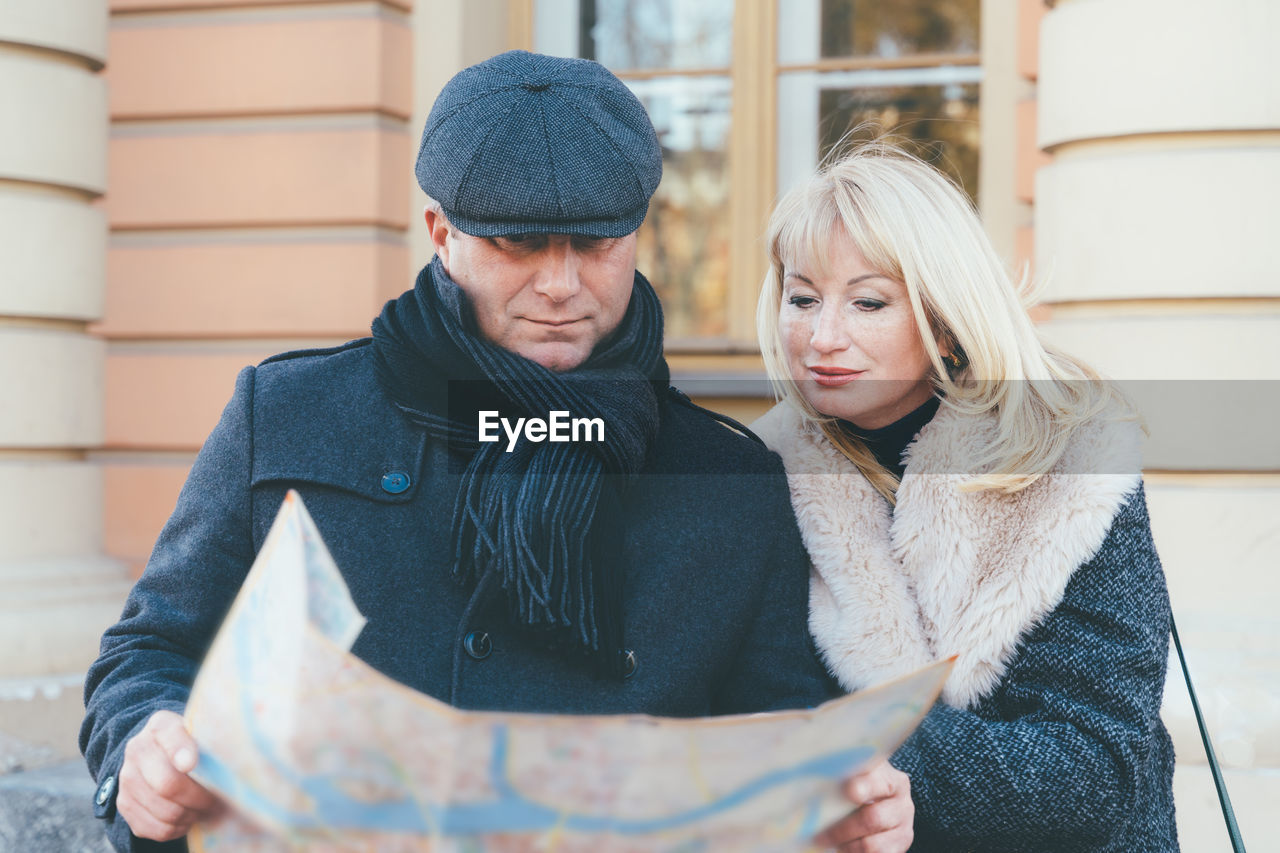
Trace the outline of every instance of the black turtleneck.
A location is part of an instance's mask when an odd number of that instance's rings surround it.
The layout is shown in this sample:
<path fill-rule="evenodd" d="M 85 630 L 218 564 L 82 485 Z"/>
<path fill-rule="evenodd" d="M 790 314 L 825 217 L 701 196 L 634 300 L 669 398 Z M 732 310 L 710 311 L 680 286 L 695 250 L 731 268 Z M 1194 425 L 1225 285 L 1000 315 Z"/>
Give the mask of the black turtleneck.
<path fill-rule="evenodd" d="M 925 403 L 893 423 L 877 429 L 863 429 L 847 421 L 842 421 L 843 427 L 864 442 L 879 464 L 901 479 L 905 469 L 902 459 L 902 453 L 918 433 L 935 415 L 940 405 L 940 398 L 932 395 Z"/>

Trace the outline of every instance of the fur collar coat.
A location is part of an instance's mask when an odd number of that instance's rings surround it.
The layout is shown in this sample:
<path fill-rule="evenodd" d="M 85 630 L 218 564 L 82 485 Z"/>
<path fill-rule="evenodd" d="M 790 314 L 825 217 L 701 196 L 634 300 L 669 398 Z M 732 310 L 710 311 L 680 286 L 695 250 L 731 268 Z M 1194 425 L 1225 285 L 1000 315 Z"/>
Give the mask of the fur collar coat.
<path fill-rule="evenodd" d="M 797 521 L 811 556 L 810 627 L 830 669 L 849 690 L 897 676 L 935 658 L 958 656 L 939 703 L 890 761 L 910 777 L 915 813 L 913 853 L 1022 851 L 1116 853 L 1178 851 L 1172 791 L 1173 748 L 1159 716 L 1168 653 L 1169 615 L 1166 585 L 1151 535 L 1139 470 L 1139 429 L 1133 422 L 1099 419 L 1075 432 L 1057 466 L 1031 486 L 1012 495 L 958 489 L 975 467 L 968 462 L 998 427 L 991 419 L 957 413 L 944 405 L 908 447 L 895 510 L 824 436 L 788 407 L 776 407 L 755 427 L 785 462 Z"/>
<path fill-rule="evenodd" d="M 1132 421 L 1098 422 L 1077 430 L 1055 468 L 1026 489 L 1011 495 L 960 491 L 974 449 L 985 446 L 996 426 L 994 419 L 962 414 L 943 406 L 908 447 L 895 510 L 822 433 L 784 401 L 752 427 L 785 462 L 798 524 L 811 558 L 810 628 L 827 664 L 846 690 L 854 690 L 902 675 L 939 658 L 959 656 L 941 698 L 957 708 L 974 707 L 997 688 L 1023 636 L 1057 606 L 1074 571 L 1098 551 L 1116 514 L 1140 483 L 1140 430 Z"/>

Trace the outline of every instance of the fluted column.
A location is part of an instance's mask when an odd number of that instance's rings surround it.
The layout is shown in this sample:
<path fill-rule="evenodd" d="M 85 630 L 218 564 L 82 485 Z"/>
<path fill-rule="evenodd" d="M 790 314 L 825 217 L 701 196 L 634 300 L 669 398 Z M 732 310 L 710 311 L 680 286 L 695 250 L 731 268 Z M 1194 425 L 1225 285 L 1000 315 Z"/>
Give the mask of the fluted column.
<path fill-rule="evenodd" d="M 1153 434 L 1146 472 L 1153 527 L 1197 684 L 1250 846 L 1275 835 L 1270 805 L 1280 799 L 1280 646 L 1275 565 L 1280 538 L 1280 444 L 1274 441 L 1280 371 L 1280 242 L 1276 238 L 1276 194 L 1280 187 L 1280 67 L 1272 44 L 1280 26 L 1280 6 L 1271 0 L 1071 0 L 1056 3 L 1043 20 L 1040 45 L 1039 144 L 1054 157 L 1037 175 L 1035 211 L 1037 269 L 1051 274 L 1049 336 L 1115 377 L 1144 381 L 1127 386 L 1146 404 Z M 1229 849 L 1177 663 L 1166 684 L 1165 718 L 1173 733 L 1179 761 L 1175 784 L 1183 850 Z M 1206 438 L 1177 446 L 1168 441 L 1172 431 L 1217 422 Z M 1252 426 L 1252 438 L 1226 439 L 1226 433 Z"/>
<path fill-rule="evenodd" d="M 106 52 L 107 0 L 8 0 L 0 5 L 0 733 L 42 743 L 59 753 L 74 754 L 79 685 L 103 628 L 118 616 L 127 576 L 118 564 L 103 557 L 101 472 L 87 455 L 102 442 L 103 344 L 86 329 L 102 313 L 106 234 L 105 218 L 94 202 L 106 191 L 107 93 L 101 74 Z M 50 714 L 51 700 L 60 711 Z"/>

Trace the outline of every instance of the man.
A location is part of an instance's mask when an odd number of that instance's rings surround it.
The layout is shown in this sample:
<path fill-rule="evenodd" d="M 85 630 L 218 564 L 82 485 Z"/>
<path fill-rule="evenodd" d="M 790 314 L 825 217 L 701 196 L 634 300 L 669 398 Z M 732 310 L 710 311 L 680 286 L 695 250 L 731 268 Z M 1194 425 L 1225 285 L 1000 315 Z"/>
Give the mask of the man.
<path fill-rule="evenodd" d="M 176 840 L 222 805 L 190 777 L 197 750 L 179 719 L 200 660 L 236 593 L 288 488 L 300 490 L 368 622 L 352 651 L 392 678 L 463 708 L 695 716 L 811 706 L 829 697 L 829 683 L 812 653 L 806 628 L 807 566 L 778 459 L 668 388 L 660 303 L 635 266 L 636 233 L 661 175 L 661 150 L 643 107 L 619 80 L 597 63 L 509 52 L 463 71 L 444 88 L 427 121 L 415 173 L 431 200 L 424 217 L 437 254 L 410 291 L 387 305 L 368 338 L 329 350 L 287 353 L 243 371 L 220 422 L 205 444 L 147 566 L 88 676 L 81 745 L 99 786 L 96 806 L 119 850 L 156 849 L 141 839 Z M 904 849 L 910 838 L 911 807 L 904 776 L 884 770 L 849 783 L 853 802 L 881 801 L 840 822 L 830 840 Z M 604 427 L 564 442 L 547 432 L 558 411 Z M 505 424 L 494 441 L 483 424 Z"/>

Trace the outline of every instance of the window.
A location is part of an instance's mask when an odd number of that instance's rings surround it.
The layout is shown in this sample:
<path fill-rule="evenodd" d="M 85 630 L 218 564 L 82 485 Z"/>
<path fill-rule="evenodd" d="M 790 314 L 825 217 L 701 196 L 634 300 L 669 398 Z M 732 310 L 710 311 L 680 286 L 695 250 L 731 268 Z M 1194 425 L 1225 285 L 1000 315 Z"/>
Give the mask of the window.
<path fill-rule="evenodd" d="M 778 19 L 778 185 L 782 190 L 804 177 L 849 132 L 868 127 L 921 144 L 917 150 L 948 172 L 976 199 L 978 164 L 978 90 L 981 77 L 979 50 L 979 0 L 788 0 Z"/>
<path fill-rule="evenodd" d="M 626 82 L 649 110 L 663 148 L 664 177 L 639 236 L 638 265 L 654 284 L 666 306 L 668 351 L 754 351 L 754 305 L 764 267 L 763 230 L 776 194 L 807 174 L 849 131 L 874 122 L 880 129 L 923 144 L 919 149 L 976 195 L 978 166 L 979 0 L 698 0 L 532 0 L 532 31 L 526 42 L 539 52 L 596 59 Z"/>

